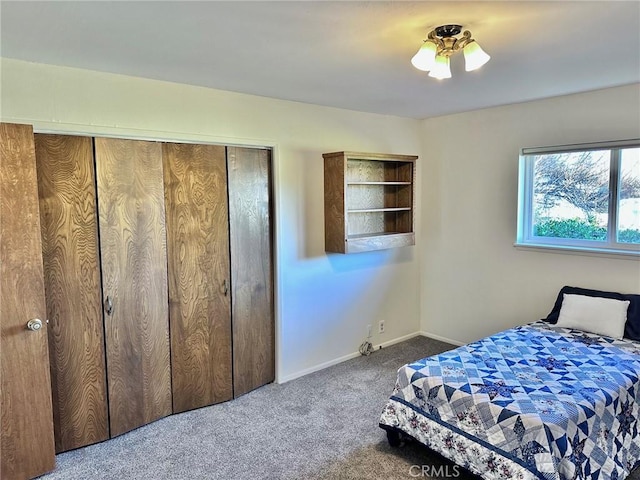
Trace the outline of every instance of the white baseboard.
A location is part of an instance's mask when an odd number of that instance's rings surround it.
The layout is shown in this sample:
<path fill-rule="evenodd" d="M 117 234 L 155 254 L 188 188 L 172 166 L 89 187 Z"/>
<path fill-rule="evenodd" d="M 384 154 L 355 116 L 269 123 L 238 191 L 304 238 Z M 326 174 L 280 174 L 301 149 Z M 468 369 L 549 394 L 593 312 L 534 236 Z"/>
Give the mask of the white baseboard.
<path fill-rule="evenodd" d="M 361 355 L 358 351 L 353 353 L 343 356 L 337 358 L 291 374 L 278 378 L 277 383 L 281 384 L 309 374 L 329 367 L 357 357 Z M 373 346 L 373 351 L 390 346 L 421 335 L 428 336 L 421 332 L 415 332 Z"/>
<path fill-rule="evenodd" d="M 385 348 L 392 345 L 405 341 L 418 336 L 422 335 L 422 332 L 415 332 L 410 334 L 376 345 L 373 346 L 374 350 L 376 350 L 380 348 Z"/>
<path fill-rule="evenodd" d="M 426 337 L 447 343 L 458 346 L 462 346 L 466 344 L 465 342 L 462 342 L 445 337 L 427 332 L 421 331 L 420 330 L 419 334 Z"/>
<path fill-rule="evenodd" d="M 281 384 L 312 373 L 357 357 L 361 354 L 359 352 L 355 352 L 350 354 L 325 362 L 303 370 L 278 378 L 277 383 Z"/>

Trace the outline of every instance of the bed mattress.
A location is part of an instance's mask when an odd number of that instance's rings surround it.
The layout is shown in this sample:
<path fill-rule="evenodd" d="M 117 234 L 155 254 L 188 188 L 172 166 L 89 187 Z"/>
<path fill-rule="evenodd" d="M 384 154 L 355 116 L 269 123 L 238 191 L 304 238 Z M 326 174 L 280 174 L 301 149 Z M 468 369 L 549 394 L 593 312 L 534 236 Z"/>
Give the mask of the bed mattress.
<path fill-rule="evenodd" d="M 640 342 L 625 339 L 617 340 L 576 330 L 559 328 L 541 321 L 507 330 L 456 349 L 403 366 L 399 371 L 394 391 L 379 420 L 382 428 L 408 435 L 472 472 L 487 479 L 624 479 L 640 460 L 639 406 L 640 402 Z"/>

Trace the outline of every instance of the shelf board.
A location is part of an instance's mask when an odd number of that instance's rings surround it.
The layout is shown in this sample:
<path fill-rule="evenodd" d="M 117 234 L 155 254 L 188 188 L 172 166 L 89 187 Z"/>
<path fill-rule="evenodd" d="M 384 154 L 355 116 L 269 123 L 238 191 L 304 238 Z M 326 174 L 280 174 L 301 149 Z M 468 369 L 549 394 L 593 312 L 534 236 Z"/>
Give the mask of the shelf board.
<path fill-rule="evenodd" d="M 353 234 L 347 236 L 347 240 L 365 239 L 368 238 L 380 237 L 396 235 L 413 235 L 413 232 L 373 232 L 375 233 Z"/>
<path fill-rule="evenodd" d="M 412 184 L 411 182 L 399 181 L 348 181 L 346 185 L 371 185 L 394 186 L 407 186 Z"/>
<path fill-rule="evenodd" d="M 384 212 L 388 212 L 409 211 L 413 209 L 410 207 L 394 207 L 390 208 L 381 208 L 359 209 L 351 209 L 347 210 L 347 213 L 367 213 Z"/>

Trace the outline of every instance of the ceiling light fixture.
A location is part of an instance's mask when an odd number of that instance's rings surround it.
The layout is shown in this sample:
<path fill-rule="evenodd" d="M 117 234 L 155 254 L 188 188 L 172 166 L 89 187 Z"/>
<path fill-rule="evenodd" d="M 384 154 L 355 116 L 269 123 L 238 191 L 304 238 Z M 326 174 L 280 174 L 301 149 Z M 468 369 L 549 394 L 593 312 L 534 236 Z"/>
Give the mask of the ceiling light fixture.
<path fill-rule="evenodd" d="M 490 57 L 471 36 L 469 31 L 465 30 L 460 38 L 456 37 L 462 32 L 462 25 L 447 24 L 437 27 L 429 33 L 426 39 L 421 47 L 411 60 L 414 67 L 423 71 L 430 71 L 429 76 L 438 79 L 451 78 L 450 63 L 450 56 L 462 50 L 464 54 L 466 71 L 476 70 L 489 61 Z"/>

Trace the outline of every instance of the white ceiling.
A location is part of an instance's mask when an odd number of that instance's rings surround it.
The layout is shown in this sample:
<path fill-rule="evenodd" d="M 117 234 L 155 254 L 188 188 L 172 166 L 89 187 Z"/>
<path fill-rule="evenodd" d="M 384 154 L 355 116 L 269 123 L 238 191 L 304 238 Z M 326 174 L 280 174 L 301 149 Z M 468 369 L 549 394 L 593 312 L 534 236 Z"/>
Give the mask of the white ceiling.
<path fill-rule="evenodd" d="M 361 111 L 420 118 L 640 82 L 640 1 L 418 2 L 307 1 L 289 2 L 216 2 L 113 1 L 107 2 L 20 2 L 0 1 L 1 35 L 0 54 L 4 57 L 150 78 Z M 431 28 L 446 23 L 459 23 L 469 30 L 493 59 L 479 71 L 465 73 L 462 54 L 452 58 L 453 79 L 438 81 L 413 68 L 409 61 Z"/>

